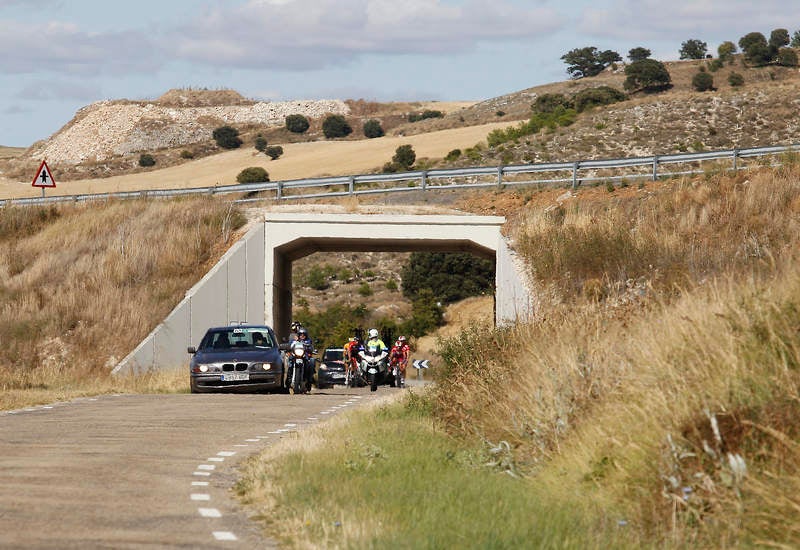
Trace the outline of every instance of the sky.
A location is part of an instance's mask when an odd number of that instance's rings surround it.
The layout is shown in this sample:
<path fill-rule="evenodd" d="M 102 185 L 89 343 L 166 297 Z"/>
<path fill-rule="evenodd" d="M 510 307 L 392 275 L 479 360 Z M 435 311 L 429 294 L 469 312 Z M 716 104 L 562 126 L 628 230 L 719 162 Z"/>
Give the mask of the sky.
<path fill-rule="evenodd" d="M 617 51 L 624 59 L 631 47 L 647 47 L 659 61 L 678 60 L 681 43 L 691 38 L 705 41 L 711 54 L 725 40 L 734 42 L 752 30 L 768 36 L 774 28 L 800 29 L 800 2 L 792 0 L 509 0 L 0 0 L 0 145 L 23 147 L 50 136 L 72 119 L 77 110 L 93 102 L 110 99 L 152 100 L 173 88 L 232 89 L 253 100 L 360 99 L 379 101 L 437 100 L 441 101 L 482 100 L 569 78 L 561 56 L 572 49 L 587 46 Z"/>

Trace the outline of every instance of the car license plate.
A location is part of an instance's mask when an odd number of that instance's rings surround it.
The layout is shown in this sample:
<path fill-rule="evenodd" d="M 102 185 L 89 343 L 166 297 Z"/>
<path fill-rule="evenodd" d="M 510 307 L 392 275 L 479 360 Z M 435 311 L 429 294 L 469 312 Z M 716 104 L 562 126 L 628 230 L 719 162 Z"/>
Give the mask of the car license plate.
<path fill-rule="evenodd" d="M 224 373 L 220 376 L 222 381 L 249 381 L 249 373 L 243 372 L 232 372 L 230 373 Z"/>
<path fill-rule="evenodd" d="M 341 379 L 345 378 L 345 375 L 342 373 L 333 373 L 331 376 L 331 378 L 336 379 Z"/>

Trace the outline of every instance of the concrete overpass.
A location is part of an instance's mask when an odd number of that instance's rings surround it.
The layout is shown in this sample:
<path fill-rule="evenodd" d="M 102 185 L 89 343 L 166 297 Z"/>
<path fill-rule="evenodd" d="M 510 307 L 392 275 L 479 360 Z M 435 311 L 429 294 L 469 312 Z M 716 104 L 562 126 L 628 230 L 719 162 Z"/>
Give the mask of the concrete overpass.
<path fill-rule="evenodd" d="M 208 327 L 227 324 L 232 320 L 245 320 L 252 323 L 265 323 L 273 327 L 280 337 L 287 334 L 292 312 L 292 262 L 315 252 L 412 252 L 416 251 L 465 252 L 496 261 L 495 321 L 500 324 L 529 319 L 532 314 L 532 298 L 513 260 L 513 255 L 500 231 L 505 219 L 497 216 L 352 214 L 331 212 L 266 212 L 264 219 L 229 250 L 212 270 L 186 294 L 185 298 L 155 330 L 132 352 L 115 367 L 114 372 L 173 367 L 187 363 L 186 346 L 197 344 Z"/>

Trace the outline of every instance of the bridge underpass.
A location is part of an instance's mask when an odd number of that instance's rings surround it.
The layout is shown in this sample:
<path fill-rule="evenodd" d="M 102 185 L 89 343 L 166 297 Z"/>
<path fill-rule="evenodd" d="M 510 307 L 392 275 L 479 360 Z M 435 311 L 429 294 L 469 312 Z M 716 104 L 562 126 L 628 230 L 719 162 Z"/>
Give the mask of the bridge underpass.
<path fill-rule="evenodd" d="M 500 230 L 506 219 L 496 216 L 449 215 L 403 215 L 328 213 L 266 212 L 263 223 L 252 229 L 229 250 L 158 327 L 132 352 L 115 367 L 113 373 L 177 367 L 188 363 L 187 346 L 197 345 L 208 327 L 225 325 L 234 320 L 273 326 L 279 338 L 288 335 L 292 309 L 292 262 L 316 252 L 465 252 L 495 261 L 495 323 L 503 324 L 532 319 L 533 299 Z"/>

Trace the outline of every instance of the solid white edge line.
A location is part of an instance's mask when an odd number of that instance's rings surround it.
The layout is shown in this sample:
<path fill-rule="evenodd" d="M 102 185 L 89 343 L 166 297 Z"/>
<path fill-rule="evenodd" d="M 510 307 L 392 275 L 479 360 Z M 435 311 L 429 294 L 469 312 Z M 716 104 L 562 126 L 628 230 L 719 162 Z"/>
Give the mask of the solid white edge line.
<path fill-rule="evenodd" d="M 225 459 L 221 457 L 210 457 L 206 459 L 208 460 L 206 461 L 213 462 L 224 462 Z"/>

